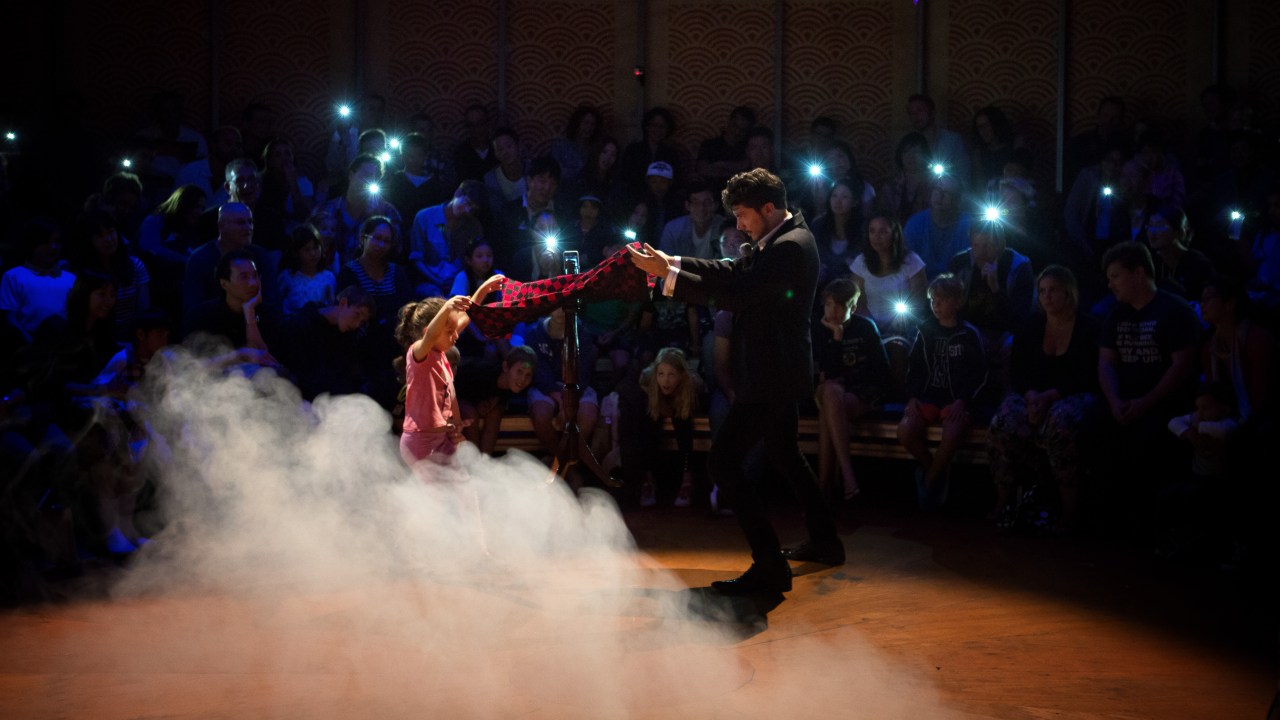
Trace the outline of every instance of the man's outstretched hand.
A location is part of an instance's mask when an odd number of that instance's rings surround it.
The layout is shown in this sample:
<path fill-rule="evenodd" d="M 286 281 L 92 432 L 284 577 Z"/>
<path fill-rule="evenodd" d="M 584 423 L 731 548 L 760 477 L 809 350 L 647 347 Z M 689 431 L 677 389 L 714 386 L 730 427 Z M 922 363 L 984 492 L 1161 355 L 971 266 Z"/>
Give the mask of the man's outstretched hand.
<path fill-rule="evenodd" d="M 627 250 L 634 265 L 651 275 L 662 277 L 666 276 L 673 258 L 645 243 L 642 250 L 637 250 L 631 245 L 626 246 Z"/>

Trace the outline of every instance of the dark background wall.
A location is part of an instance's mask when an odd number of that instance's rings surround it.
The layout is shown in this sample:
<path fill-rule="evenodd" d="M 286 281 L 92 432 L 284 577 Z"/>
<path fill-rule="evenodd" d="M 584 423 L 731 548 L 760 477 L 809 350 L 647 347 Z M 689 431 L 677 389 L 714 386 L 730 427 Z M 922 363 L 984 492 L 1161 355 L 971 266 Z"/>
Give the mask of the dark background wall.
<path fill-rule="evenodd" d="M 304 171 L 317 174 L 336 101 L 370 91 L 387 97 L 392 120 L 426 110 L 446 143 L 463 134 L 462 113 L 467 103 L 483 102 L 521 132 L 527 152 L 543 150 L 577 103 L 593 103 L 605 111 L 611 131 L 625 142 L 637 136 L 638 116 L 647 105 L 666 104 L 678 118 L 677 138 L 692 156 L 700 139 L 716 134 L 733 104 L 748 104 L 789 142 L 803 139 L 809 120 L 820 113 L 837 117 L 869 178 L 879 180 L 892 170 L 892 144 L 906 129 L 906 96 L 921 89 L 936 97 L 942 119 L 967 135 L 974 110 L 991 103 L 1006 109 L 1041 162 L 1042 185 L 1053 188 L 1061 118 L 1067 136 L 1088 127 L 1098 98 L 1111 93 L 1128 98 L 1132 119 L 1151 119 L 1187 139 L 1202 123 L 1197 96 L 1214 79 L 1231 83 L 1254 108 L 1255 125 L 1276 128 L 1280 84 L 1280 4 L 1270 0 L 1129 0 L 895 0 L 677 1 L 516 0 L 448 3 L 393 0 L 136 0 L 125 2 L 60 1 L 15 10 L 8 30 L 0 121 L 21 129 L 28 153 L 72 163 L 89 148 L 107 148 L 147 122 L 148 98 L 159 89 L 175 90 L 185 95 L 187 121 L 202 132 L 219 123 L 237 123 L 246 104 L 264 101 L 277 112 L 279 130 L 294 139 Z M 643 86 L 633 75 L 638 64 L 646 70 Z"/>

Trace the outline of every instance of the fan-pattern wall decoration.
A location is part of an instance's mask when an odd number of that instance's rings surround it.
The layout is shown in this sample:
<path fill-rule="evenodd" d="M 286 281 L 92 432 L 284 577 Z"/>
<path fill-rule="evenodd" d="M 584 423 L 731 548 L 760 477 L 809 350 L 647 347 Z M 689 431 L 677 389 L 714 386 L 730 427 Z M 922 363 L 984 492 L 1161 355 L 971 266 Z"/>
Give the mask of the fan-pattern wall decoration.
<path fill-rule="evenodd" d="M 614 5 L 594 2 L 540 2 L 529 0 L 512 4 L 509 24 L 508 89 L 507 111 L 509 121 L 521 136 L 524 149 L 533 154 L 547 152 L 552 138 L 563 134 L 568 117 L 578 105 L 585 104 L 607 109 L 615 100 L 615 49 L 616 41 Z M 606 120 L 613 114 L 605 111 Z"/>
<path fill-rule="evenodd" d="M 775 53 L 775 5 L 770 2 L 712 3 L 672 3 L 667 18 L 669 55 L 662 64 L 669 76 L 669 107 L 677 121 L 676 139 L 692 161 L 701 142 L 720 133 L 732 108 L 739 105 L 751 106 L 759 119 L 767 123 L 774 113 Z"/>
<path fill-rule="evenodd" d="M 1199 110 L 1187 107 L 1186 96 L 1188 61 L 1185 50 L 1188 36 L 1188 12 L 1185 5 L 1152 0 L 1117 3 L 1112 0 L 1075 0 L 1069 7 L 1068 27 L 1067 110 L 1067 135 L 1074 135 L 1092 127 L 1099 100 L 1104 96 L 1117 95 L 1125 99 L 1131 120 L 1150 120 L 1164 125 L 1175 135 L 1185 131 L 1187 117 Z M 1253 3 L 1257 8 L 1265 3 Z"/>
<path fill-rule="evenodd" d="M 1057 98 L 1057 30 L 1058 16 L 1056 0 L 966 0 L 950 4 L 950 16 L 947 20 L 947 124 L 963 136 L 967 144 L 972 142 L 972 121 L 977 110 L 989 105 L 997 106 L 1008 116 L 1032 153 L 1036 164 L 1035 175 L 1041 188 L 1052 188 Z"/>
<path fill-rule="evenodd" d="M 306 0 L 275 0 L 267 4 L 254 0 L 225 0 L 222 42 L 219 57 L 221 76 L 218 98 L 222 123 L 239 125 L 243 108 L 255 102 L 265 103 L 275 114 L 277 134 L 292 140 L 300 171 L 317 178 L 322 174 L 324 155 L 335 118 L 335 98 L 330 95 L 329 14 Z"/>
<path fill-rule="evenodd" d="M 893 15 L 888 2 L 824 2 L 795 0 L 786 6 L 784 135 L 791 143 L 793 151 L 807 141 L 808 129 L 813 118 L 826 115 L 839 122 L 841 138 L 853 145 L 859 167 L 866 179 L 877 187 L 891 176 L 893 167 L 892 147 L 897 138 L 891 138 L 893 61 L 892 55 Z"/>
<path fill-rule="evenodd" d="M 389 7 L 390 64 L 385 77 L 370 79 L 385 90 L 391 117 L 405 117 L 424 110 L 432 116 L 439 143 L 450 150 L 466 133 L 463 115 L 468 104 L 481 103 L 497 114 L 497 24 L 496 3 L 456 3 L 445 5 L 404 0 L 391 0 Z"/>
<path fill-rule="evenodd" d="M 84 98 L 89 119 L 105 134 L 125 138 L 150 122 L 151 97 L 160 90 L 176 91 L 185 97 L 185 122 L 203 131 L 209 116 L 209 16 L 204 3 L 176 3 L 159 0 L 142 0 L 126 3 L 76 3 L 64 16 L 66 35 L 61 41 L 71 73 L 72 88 Z"/>
<path fill-rule="evenodd" d="M 1249 10 L 1250 14 L 1249 73 L 1248 92 L 1242 96 L 1253 106 L 1255 126 L 1275 127 L 1280 118 L 1280 41 L 1280 2 L 1253 2 Z"/>

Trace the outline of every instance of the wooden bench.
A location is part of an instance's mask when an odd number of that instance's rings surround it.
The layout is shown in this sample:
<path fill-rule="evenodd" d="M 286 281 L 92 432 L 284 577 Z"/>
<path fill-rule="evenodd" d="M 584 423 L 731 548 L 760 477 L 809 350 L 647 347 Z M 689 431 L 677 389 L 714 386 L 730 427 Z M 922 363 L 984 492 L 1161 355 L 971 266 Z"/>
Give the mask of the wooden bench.
<path fill-rule="evenodd" d="M 849 450 L 851 456 L 862 457 L 889 458 L 908 460 L 912 459 L 896 439 L 897 420 L 893 418 L 881 418 L 851 424 Z M 498 450 L 517 449 L 536 454 L 542 450 L 530 419 L 524 415 L 511 415 L 503 418 L 497 445 Z M 955 462 L 973 464 L 987 464 L 987 427 L 978 426 L 971 429 L 969 436 L 956 455 Z M 816 456 L 818 449 L 818 421 L 816 417 L 800 417 L 798 432 L 801 451 L 810 456 Z M 710 447 L 712 437 L 707 416 L 697 416 L 694 423 L 694 450 L 706 452 Z M 941 427 L 930 427 L 928 438 L 929 444 L 935 449 L 941 438 Z M 669 420 L 664 435 L 664 448 L 674 450 L 676 446 Z"/>

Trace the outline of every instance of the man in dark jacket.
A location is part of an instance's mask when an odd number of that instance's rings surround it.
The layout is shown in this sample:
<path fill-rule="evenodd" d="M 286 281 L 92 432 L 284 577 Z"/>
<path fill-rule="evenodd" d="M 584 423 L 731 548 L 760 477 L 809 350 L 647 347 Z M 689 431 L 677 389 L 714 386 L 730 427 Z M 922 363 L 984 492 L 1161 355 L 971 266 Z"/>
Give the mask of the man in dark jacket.
<path fill-rule="evenodd" d="M 813 378 L 810 319 L 820 264 L 814 240 L 802 217 L 788 212 L 785 186 L 777 176 L 760 168 L 732 177 L 722 194 L 722 204 L 737 218 L 737 227 L 751 238 L 754 247 L 748 255 L 732 262 L 668 256 L 646 244 L 642 252 L 629 248 L 636 266 L 664 280 L 664 294 L 732 311 L 731 364 L 736 396 L 710 450 L 710 472 L 718 487 L 733 494 L 734 510 L 752 551 L 753 565 L 735 580 L 715 582 L 711 587 L 725 594 L 783 593 L 792 589 L 788 559 L 843 565 L 845 555 L 831 513 L 797 444 L 798 403 L 813 396 Z M 784 552 L 758 493 L 745 479 L 741 461 L 758 442 L 763 442 L 773 467 L 785 476 L 804 509 L 809 540 Z"/>

